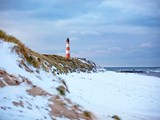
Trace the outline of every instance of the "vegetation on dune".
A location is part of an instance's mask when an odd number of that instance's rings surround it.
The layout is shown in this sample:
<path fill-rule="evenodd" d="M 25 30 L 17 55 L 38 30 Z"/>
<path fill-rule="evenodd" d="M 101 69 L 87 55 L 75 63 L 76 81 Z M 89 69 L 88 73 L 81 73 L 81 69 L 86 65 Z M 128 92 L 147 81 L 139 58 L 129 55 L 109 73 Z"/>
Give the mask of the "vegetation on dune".
<path fill-rule="evenodd" d="M 37 61 L 36 57 L 32 57 L 35 56 L 39 57 L 41 55 L 37 55 L 39 54 L 35 52 L 26 47 L 23 43 L 19 42 L 21 41 L 19 40 L 13 36 L 9 35 L 7 35 L 4 31 L 0 30 L 0 39 L 4 41 L 14 43 L 18 45 L 13 48 L 20 56 L 20 52 L 21 53 L 26 61 L 34 66 L 34 67 L 39 68 L 40 66 L 39 62 Z"/>
<path fill-rule="evenodd" d="M 92 115 L 92 113 L 88 111 L 84 111 L 83 113 L 84 117 L 88 120 L 92 120 L 93 113 Z"/>
<path fill-rule="evenodd" d="M 115 119 L 113 120 L 121 120 L 119 116 L 115 115 L 114 115 L 111 117 Z"/>
<path fill-rule="evenodd" d="M 57 90 L 60 94 L 60 95 L 65 96 L 66 95 L 66 91 L 65 87 L 61 85 L 62 86 L 60 86 L 56 88 Z"/>
<path fill-rule="evenodd" d="M 27 47 L 16 38 L 13 36 L 6 34 L 4 31 L 0 30 L 0 39 L 4 41 L 13 43 L 18 44 L 12 49 L 14 50 L 21 56 L 30 64 L 34 66 L 36 68 L 42 68 L 46 71 L 52 70 L 53 74 L 57 73 L 57 74 L 73 72 L 89 72 L 95 70 L 95 66 L 97 66 L 89 61 L 83 62 L 80 60 L 76 58 L 74 58 L 66 59 L 66 58 L 61 56 L 55 55 L 40 54 L 38 53 L 33 51 Z M 53 66 L 57 69 L 55 70 L 51 69 L 52 67 Z"/>
<path fill-rule="evenodd" d="M 76 58 L 67 59 L 64 57 L 56 55 L 44 55 L 47 59 L 47 61 L 57 68 L 58 68 L 59 72 L 61 73 L 76 72 L 76 71 L 78 72 L 82 71 L 80 72 L 88 72 L 94 69 L 95 66 L 94 66 L 91 64 L 84 63 L 79 60 Z"/>

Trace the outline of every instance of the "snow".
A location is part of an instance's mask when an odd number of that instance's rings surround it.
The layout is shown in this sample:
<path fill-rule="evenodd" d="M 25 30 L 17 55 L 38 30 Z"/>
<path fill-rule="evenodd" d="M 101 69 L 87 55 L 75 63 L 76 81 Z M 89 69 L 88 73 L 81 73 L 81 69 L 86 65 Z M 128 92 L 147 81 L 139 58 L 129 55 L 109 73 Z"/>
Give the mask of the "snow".
<path fill-rule="evenodd" d="M 0 47 L 0 67 L 4 69 L 5 69 L 9 70 L 7 71 L 13 73 L 17 71 L 18 70 L 17 67 L 18 67 L 16 63 L 15 65 L 15 61 L 20 59 L 18 58 L 17 54 L 11 52 L 12 47 L 13 49 L 14 44 L 12 43 L 5 42 L 1 42 Z M 13 67 L 10 67 L 11 66 Z"/>
<path fill-rule="evenodd" d="M 48 115 L 48 111 L 44 108 L 47 108 L 48 104 L 48 100 L 42 97 L 35 97 L 28 95 L 28 93 L 24 90 L 26 90 L 26 86 L 7 86 L 5 87 L 0 89 L 1 97 L 0 101 L 0 105 L 1 107 L 5 107 L 7 109 L 0 109 L 0 119 L 4 120 L 19 119 L 29 120 L 40 119 L 44 119 L 44 116 L 49 119 L 51 120 L 50 116 Z M 17 106 L 17 107 L 13 105 L 13 102 L 17 102 L 22 101 L 23 103 L 23 110 L 21 106 Z M 5 92 L 8 91 L 7 93 Z M 37 106 L 39 107 L 36 107 Z"/>
<path fill-rule="evenodd" d="M 67 94 L 67 97 L 71 98 L 73 101 L 78 103 L 83 106 L 83 107 L 92 111 L 98 116 L 100 120 L 103 120 L 108 119 L 108 116 L 119 115 L 122 119 L 137 120 L 141 119 L 148 120 L 155 118 L 160 119 L 160 78 L 153 77 L 136 74 L 117 73 L 108 71 L 105 72 L 93 73 L 88 74 L 86 73 L 74 73 L 67 75 L 61 75 L 61 78 L 65 79 L 67 84 L 69 88 L 70 94 Z"/>
<path fill-rule="evenodd" d="M 88 64 L 88 62 L 86 60 L 78 58 L 78 60 L 82 62 L 83 63 Z"/>
<path fill-rule="evenodd" d="M 117 73 L 109 71 L 93 73 L 74 73 L 64 74 L 53 76 L 52 72 L 47 72 L 39 68 L 39 73 L 35 72 L 37 70 L 32 66 L 27 64 L 30 69 L 34 71 L 33 73 L 28 72 L 18 66 L 19 62 L 22 58 L 18 56 L 15 52 L 10 50 L 16 45 L 11 43 L 4 42 L 0 40 L 0 69 L 7 71 L 10 74 L 14 74 L 17 78 L 20 75 L 25 77 L 29 80 L 35 85 L 39 87 L 52 94 L 59 94 L 55 88 L 61 84 L 59 80 L 65 80 L 67 85 L 70 92 L 66 94 L 66 98 L 70 98 L 73 102 L 80 105 L 86 110 L 88 110 L 95 114 L 98 120 L 113 120 L 110 116 L 117 115 L 124 120 L 149 120 L 153 119 L 156 120 L 160 119 L 160 78 L 150 76 L 146 76 L 138 74 Z M 49 101 L 48 102 L 49 96 L 38 96 L 34 97 L 30 95 L 25 91 L 31 87 L 24 83 L 17 86 L 6 86 L 0 89 L 0 119 L 5 120 L 9 120 L 13 119 L 20 120 L 22 119 L 27 120 L 34 120 L 36 119 L 43 120 L 45 119 L 50 120 L 52 119 L 48 112 L 52 110 L 48 107 Z M 22 101 L 24 106 L 22 107 L 13 105 L 13 101 L 17 102 Z M 58 120 L 69 120 L 66 118 L 58 118 L 54 117 Z M 0 81 L 4 81 L 1 79 L 0 77 Z"/>

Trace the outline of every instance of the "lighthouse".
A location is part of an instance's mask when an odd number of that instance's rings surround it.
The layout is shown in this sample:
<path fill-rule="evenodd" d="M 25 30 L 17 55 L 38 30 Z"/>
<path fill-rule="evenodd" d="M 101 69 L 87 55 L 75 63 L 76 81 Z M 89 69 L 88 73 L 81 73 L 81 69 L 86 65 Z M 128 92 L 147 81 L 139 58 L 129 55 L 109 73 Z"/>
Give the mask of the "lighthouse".
<path fill-rule="evenodd" d="M 69 44 L 70 42 L 68 37 L 66 40 L 66 58 L 69 59 L 70 57 L 70 45 Z"/>

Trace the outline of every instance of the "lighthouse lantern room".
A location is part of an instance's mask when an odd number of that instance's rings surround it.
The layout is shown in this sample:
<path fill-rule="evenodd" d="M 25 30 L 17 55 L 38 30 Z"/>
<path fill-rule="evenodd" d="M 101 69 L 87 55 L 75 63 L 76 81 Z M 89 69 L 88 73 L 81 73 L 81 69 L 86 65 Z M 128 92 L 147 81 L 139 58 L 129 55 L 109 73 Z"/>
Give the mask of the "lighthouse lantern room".
<path fill-rule="evenodd" d="M 70 57 L 70 44 L 69 46 L 70 42 L 68 37 L 66 40 L 66 58 L 69 59 Z"/>

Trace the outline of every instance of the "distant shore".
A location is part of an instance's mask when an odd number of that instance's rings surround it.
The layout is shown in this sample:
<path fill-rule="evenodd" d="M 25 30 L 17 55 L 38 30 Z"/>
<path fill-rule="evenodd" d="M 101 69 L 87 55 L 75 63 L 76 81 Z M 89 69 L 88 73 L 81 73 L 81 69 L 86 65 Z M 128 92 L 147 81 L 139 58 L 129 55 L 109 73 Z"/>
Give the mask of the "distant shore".
<path fill-rule="evenodd" d="M 113 71 L 119 73 L 131 73 L 144 75 L 157 77 L 160 78 L 160 67 L 106 67 L 105 69 L 108 71 Z"/>
<path fill-rule="evenodd" d="M 115 71 L 118 73 L 131 73 L 144 75 L 157 77 L 160 78 L 160 72 L 148 72 L 150 73 L 139 71 L 134 71 L 136 72 L 132 71 L 117 71 L 119 72 Z"/>
<path fill-rule="evenodd" d="M 152 72 L 153 73 L 142 73 L 142 75 L 152 76 L 160 78 L 160 73 L 156 73 Z"/>

